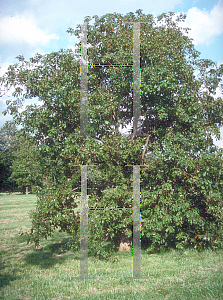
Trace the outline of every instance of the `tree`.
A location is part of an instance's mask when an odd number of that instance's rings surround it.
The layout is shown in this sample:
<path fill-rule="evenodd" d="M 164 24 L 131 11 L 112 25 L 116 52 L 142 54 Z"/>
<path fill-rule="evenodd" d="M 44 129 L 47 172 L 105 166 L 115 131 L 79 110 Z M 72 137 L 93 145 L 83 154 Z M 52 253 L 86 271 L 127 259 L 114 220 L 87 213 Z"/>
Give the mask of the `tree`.
<path fill-rule="evenodd" d="M 220 127 L 223 123 L 223 98 L 214 98 L 216 89 L 222 80 L 223 67 L 207 59 L 201 59 L 192 42 L 187 35 L 188 30 L 180 27 L 186 16 L 181 14 L 178 18 L 174 13 L 160 15 L 157 19 L 138 10 L 135 14 L 131 13 L 124 16 L 116 13 L 102 16 L 93 16 L 95 23 L 88 27 L 88 42 L 93 46 L 88 49 L 89 63 L 111 65 L 112 67 L 94 67 L 88 69 L 88 105 L 89 133 L 96 136 L 80 137 L 80 115 L 78 107 L 80 102 L 80 75 L 78 56 L 70 49 L 43 55 L 38 54 L 27 62 L 22 56 L 18 57 L 20 63 L 10 67 L 0 81 L 5 88 L 14 87 L 16 100 L 7 102 L 8 107 L 5 113 L 10 112 L 14 117 L 15 123 L 22 124 L 25 130 L 33 134 L 33 139 L 38 148 L 39 157 L 43 160 L 41 167 L 41 176 L 46 176 L 48 181 L 46 185 L 39 188 L 37 210 L 32 214 L 33 224 L 31 234 L 37 244 L 41 235 L 48 237 L 57 227 L 74 235 L 79 233 L 79 214 L 74 211 L 78 204 L 77 194 L 80 181 L 80 168 L 73 165 L 91 164 L 96 165 L 89 170 L 89 206 L 99 207 L 130 207 L 132 203 L 132 168 L 126 165 L 149 164 L 141 170 L 142 238 L 152 248 L 171 247 L 203 247 L 209 245 L 216 247 L 222 244 L 222 151 L 214 146 L 212 136 L 220 137 Z M 94 253 L 108 246 L 115 249 L 115 243 L 123 232 L 130 238 L 132 225 L 131 210 L 104 211 L 96 210 L 89 213 L 89 237 L 92 242 L 89 246 Z M 132 21 L 141 23 L 140 39 L 141 43 L 141 96 L 142 132 L 148 135 L 140 138 L 133 133 L 130 138 L 119 133 L 119 126 L 129 124 L 132 120 L 133 68 L 113 66 L 119 64 L 132 64 L 133 25 Z M 43 105 L 30 105 L 22 113 L 18 113 L 18 107 L 27 98 L 38 97 Z M 80 26 L 75 30 L 70 28 L 68 32 L 80 37 Z M 108 239 L 104 241 L 106 234 Z"/>
<path fill-rule="evenodd" d="M 22 129 L 19 133 L 19 144 L 16 150 L 14 150 L 13 155 L 14 159 L 12 163 L 11 169 L 12 173 L 11 174 L 10 179 L 16 182 L 20 191 L 24 193 L 28 194 L 28 190 L 35 191 L 35 186 L 42 183 L 40 182 L 38 173 L 40 170 L 39 164 L 36 151 L 36 147 L 31 141 L 31 137 L 25 133 L 24 133 Z"/>
<path fill-rule="evenodd" d="M 18 130 L 15 125 L 10 122 L 7 122 L 1 127 L 0 132 L 0 189 L 3 191 L 10 191 L 17 187 L 16 182 L 9 179 L 11 174 L 10 167 L 12 165 L 13 157 L 13 152 L 16 148 L 18 144 L 18 139 L 17 134 Z"/>

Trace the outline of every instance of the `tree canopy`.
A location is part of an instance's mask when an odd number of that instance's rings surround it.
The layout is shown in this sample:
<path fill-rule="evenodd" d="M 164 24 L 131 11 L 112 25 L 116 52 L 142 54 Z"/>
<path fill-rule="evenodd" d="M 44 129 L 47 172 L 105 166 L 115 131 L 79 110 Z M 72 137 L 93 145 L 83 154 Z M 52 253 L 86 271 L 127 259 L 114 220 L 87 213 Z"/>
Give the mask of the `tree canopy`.
<path fill-rule="evenodd" d="M 11 172 L 10 168 L 12 164 L 13 160 L 13 151 L 15 150 L 19 143 L 17 133 L 18 135 L 18 130 L 16 126 L 10 122 L 6 122 L 0 129 L 0 190 L 3 191 L 10 191 L 14 188 L 17 187 L 15 181 L 11 180 L 10 179 Z"/>
<path fill-rule="evenodd" d="M 41 178 L 38 173 L 39 173 L 40 169 L 38 158 L 36 151 L 36 146 L 31 141 L 31 137 L 22 130 L 17 133 L 19 141 L 17 148 L 12 152 L 13 158 L 14 156 L 11 167 L 11 172 L 10 180 L 15 181 L 18 187 L 18 190 L 24 193 L 28 193 L 28 189 L 29 190 L 34 193 L 36 185 L 41 185 Z"/>
<path fill-rule="evenodd" d="M 142 235 L 151 247 L 186 246 L 202 247 L 208 244 L 217 246 L 222 244 L 222 151 L 213 145 L 213 135 L 220 139 L 220 128 L 223 124 L 223 98 L 215 96 L 217 87 L 222 83 L 223 65 L 219 66 L 209 59 L 202 59 L 187 34 L 188 30 L 180 26 L 187 16 L 182 14 L 178 17 L 173 13 L 163 14 L 156 18 L 151 15 L 146 15 L 140 10 L 123 16 L 117 13 L 101 16 L 87 17 L 85 21 L 95 19 L 94 25 L 88 25 L 88 64 L 88 131 L 92 136 L 80 137 L 80 66 L 78 53 L 70 49 L 43 55 L 38 54 L 27 61 L 22 56 L 18 57 L 20 63 L 10 66 L 0 82 L 7 90 L 14 86 L 16 100 L 8 100 L 6 112 L 13 115 L 16 124 L 22 124 L 23 128 L 32 135 L 39 152 L 40 174 L 47 179 L 47 184 L 39 187 L 37 208 L 33 215 L 32 235 L 37 242 L 41 234 L 47 237 L 58 227 L 75 235 L 79 227 L 79 214 L 73 210 L 77 205 L 80 180 L 80 168 L 74 165 L 97 165 L 88 170 L 89 206 L 99 207 L 130 207 L 132 203 L 132 168 L 126 165 L 148 164 L 141 168 L 141 197 Z M 99 245 L 113 245 L 122 232 L 131 235 L 131 211 L 95 211 L 89 213 L 89 237 Z M 133 71 L 131 67 L 114 65 L 133 64 L 133 22 L 140 22 L 141 118 L 142 122 L 141 129 L 148 136 L 142 137 L 132 134 L 128 136 L 121 134 L 119 127 L 131 124 L 133 113 Z M 26 99 L 36 97 L 41 101 L 43 105 L 30 105 L 20 114 L 18 109 Z M 81 29 L 79 24 L 76 29 L 69 28 L 68 32 L 80 38 Z M 106 242 L 102 239 L 106 234 L 109 238 Z M 80 50 L 80 43 L 76 44 Z"/>

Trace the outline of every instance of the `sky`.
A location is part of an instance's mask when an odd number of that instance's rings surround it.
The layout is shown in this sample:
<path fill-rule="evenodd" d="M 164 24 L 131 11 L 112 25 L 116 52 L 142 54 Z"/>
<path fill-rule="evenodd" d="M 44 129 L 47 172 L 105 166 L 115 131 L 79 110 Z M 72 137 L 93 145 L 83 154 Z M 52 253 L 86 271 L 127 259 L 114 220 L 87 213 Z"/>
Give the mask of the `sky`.
<path fill-rule="evenodd" d="M 0 77 L 7 71 L 8 66 L 17 62 L 16 56 L 23 55 L 27 61 L 37 53 L 46 54 L 62 49 L 73 48 L 78 41 L 75 36 L 70 36 L 66 31 L 69 27 L 74 28 L 83 21 L 86 16 L 91 16 L 96 15 L 101 16 L 108 13 L 119 13 L 123 15 L 141 9 L 144 14 L 153 14 L 154 16 L 171 11 L 177 13 L 183 12 L 187 15 L 185 26 L 191 28 L 189 35 L 194 41 L 195 48 L 201 52 L 201 58 L 210 59 L 219 65 L 223 63 L 223 0 L 126 0 L 84 0 L 80 1 L 74 0 L 7 0 L 0 0 Z M 12 119 L 10 115 L 3 116 L 2 112 L 6 109 L 6 100 L 12 97 L 10 93 L 5 96 L 0 98 L 0 127 L 8 120 Z M 221 141 L 213 140 L 216 146 L 223 148 L 223 127 L 221 127 Z M 223 95 L 218 88 L 216 96 L 221 98 Z M 27 105 L 34 103 L 36 100 L 26 100 Z"/>

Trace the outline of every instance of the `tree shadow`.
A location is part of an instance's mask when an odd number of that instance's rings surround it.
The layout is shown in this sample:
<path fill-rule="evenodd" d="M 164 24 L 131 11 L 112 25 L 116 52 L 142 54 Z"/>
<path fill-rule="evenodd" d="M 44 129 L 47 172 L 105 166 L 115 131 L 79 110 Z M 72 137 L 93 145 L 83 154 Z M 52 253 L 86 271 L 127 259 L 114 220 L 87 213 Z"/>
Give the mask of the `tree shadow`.
<path fill-rule="evenodd" d="M 12 281 L 17 280 L 22 277 L 20 276 L 19 276 L 7 274 L 1 275 L 0 273 L 0 288 L 3 288 L 5 286 L 10 285 Z"/>
<path fill-rule="evenodd" d="M 66 255 L 65 255 L 68 250 L 66 245 L 67 243 L 67 239 L 63 241 L 58 243 L 52 243 L 40 249 L 37 249 L 30 253 L 26 254 L 25 258 L 25 262 L 28 264 L 32 265 L 36 265 L 43 269 L 47 269 L 52 267 L 56 264 L 63 264 L 65 261 L 70 256 Z M 73 256 L 76 253 L 72 253 Z"/>
<path fill-rule="evenodd" d="M 4 287 L 5 286 L 10 285 L 12 281 L 16 280 L 20 278 L 21 278 L 21 276 L 17 276 L 15 275 L 18 270 L 18 268 L 13 268 L 11 272 L 12 274 L 8 273 L 10 272 L 4 274 L 4 269 L 6 269 L 7 265 L 5 261 L 5 260 L 2 259 L 2 256 L 8 252 L 1 249 L 0 252 L 0 259 L 1 263 L 0 268 L 0 289 Z"/>

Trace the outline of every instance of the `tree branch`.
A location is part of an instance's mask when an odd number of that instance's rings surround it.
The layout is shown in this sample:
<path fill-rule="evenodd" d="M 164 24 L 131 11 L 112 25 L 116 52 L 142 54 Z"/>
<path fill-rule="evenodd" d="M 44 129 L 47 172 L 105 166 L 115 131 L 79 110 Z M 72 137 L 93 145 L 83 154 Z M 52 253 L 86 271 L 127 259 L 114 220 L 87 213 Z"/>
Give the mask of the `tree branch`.
<path fill-rule="evenodd" d="M 80 187 L 75 187 L 77 188 L 72 189 L 72 191 L 76 190 Z"/>
<path fill-rule="evenodd" d="M 141 164 L 143 164 L 146 151 L 149 141 L 151 135 L 148 135 L 146 141 L 145 146 L 143 150 L 142 155 Z"/>
<path fill-rule="evenodd" d="M 115 132 L 118 133 L 119 133 L 119 128 L 117 124 L 117 117 L 116 113 L 114 109 L 112 109 L 112 117 L 114 121 L 115 125 Z"/>

